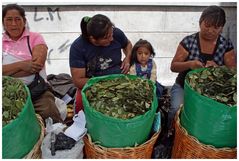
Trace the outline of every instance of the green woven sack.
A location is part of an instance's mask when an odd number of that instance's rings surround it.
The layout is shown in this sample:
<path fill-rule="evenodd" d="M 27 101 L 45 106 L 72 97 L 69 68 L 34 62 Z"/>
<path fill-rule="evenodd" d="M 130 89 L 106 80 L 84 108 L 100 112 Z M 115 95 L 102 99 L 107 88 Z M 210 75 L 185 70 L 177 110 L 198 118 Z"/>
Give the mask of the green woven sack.
<path fill-rule="evenodd" d="M 35 113 L 31 99 L 29 90 L 25 85 L 26 91 L 27 89 L 28 96 L 25 104 L 22 110 L 22 111 L 18 117 L 10 123 L 2 128 L 2 157 L 5 159 L 18 159 L 22 158 L 30 152 L 38 140 L 39 138 L 41 129 L 36 116 Z"/>
<path fill-rule="evenodd" d="M 230 107 L 205 96 L 201 95 L 197 92 L 191 88 L 187 81 L 185 81 L 184 92 L 184 107 L 182 110 L 180 117 L 182 126 L 187 130 L 189 134 L 196 137 L 201 143 L 212 145 L 218 148 L 225 147 L 230 147 L 232 148 L 237 146 L 237 106 Z M 207 69 L 199 69 L 190 72 L 187 76 L 195 72 L 199 72 Z"/>
<path fill-rule="evenodd" d="M 155 114 L 158 104 L 156 96 L 156 88 L 154 84 L 153 85 L 154 95 L 153 102 L 150 110 L 143 115 L 137 116 L 131 119 L 126 120 L 114 118 L 115 117 L 110 117 L 99 112 L 90 106 L 85 94 L 86 89 L 95 83 L 102 80 L 108 80 L 121 77 L 125 77 L 126 75 L 120 74 L 111 75 L 91 78 L 86 84 L 82 90 L 82 95 L 85 115 L 86 117 L 86 124 L 88 131 L 92 138 L 93 142 L 96 142 L 105 147 L 124 147 L 133 146 L 136 144 L 141 144 L 145 142 L 148 138 L 153 122 Z M 136 79 L 138 76 L 131 75 L 127 75 L 130 79 Z M 149 79 L 149 83 L 152 83 Z"/>

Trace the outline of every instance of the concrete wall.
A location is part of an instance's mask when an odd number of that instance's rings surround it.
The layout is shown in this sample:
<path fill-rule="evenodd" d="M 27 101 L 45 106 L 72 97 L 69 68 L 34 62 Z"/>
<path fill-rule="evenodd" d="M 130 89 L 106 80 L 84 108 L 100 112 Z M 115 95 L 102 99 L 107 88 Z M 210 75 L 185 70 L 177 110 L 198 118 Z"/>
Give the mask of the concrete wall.
<path fill-rule="evenodd" d="M 158 81 L 165 85 L 172 85 L 177 74 L 170 71 L 170 64 L 179 43 L 184 36 L 198 31 L 199 27 L 198 22 L 201 12 L 207 5 L 215 4 L 216 5 L 222 5 L 226 12 L 227 16 L 227 22 L 223 34 L 232 40 L 235 48 L 237 48 L 236 25 L 237 8 L 236 3 L 189 3 L 176 3 L 178 4 L 157 3 L 148 5 L 144 4 L 139 5 L 131 4 L 116 5 L 110 4 L 87 5 L 77 3 L 69 4 L 61 4 L 60 5 L 48 3 L 43 4 L 37 3 L 39 4 L 22 4 L 26 11 L 27 19 L 31 30 L 34 31 L 39 32 L 44 36 L 49 48 L 48 53 L 48 57 L 46 65 L 48 74 L 70 73 L 69 62 L 69 49 L 72 42 L 81 34 L 80 25 L 81 18 L 87 15 L 92 16 L 98 13 L 104 14 L 108 16 L 116 26 L 122 29 L 133 44 L 140 38 L 146 39 L 151 42 L 156 52 L 155 60 L 157 64 L 158 72 Z"/>

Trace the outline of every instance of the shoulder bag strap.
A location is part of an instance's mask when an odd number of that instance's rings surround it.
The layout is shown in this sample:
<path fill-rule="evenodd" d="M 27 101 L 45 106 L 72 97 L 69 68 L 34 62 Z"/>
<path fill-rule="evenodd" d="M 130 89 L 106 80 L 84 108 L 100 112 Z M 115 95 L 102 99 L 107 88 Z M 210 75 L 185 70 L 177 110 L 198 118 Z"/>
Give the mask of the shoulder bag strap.
<path fill-rule="evenodd" d="M 29 50 L 32 56 L 32 51 L 30 45 L 30 43 L 29 36 L 27 36 L 27 42 Z M 39 79 L 36 77 L 39 77 L 39 73 L 36 73 L 35 76 L 36 79 Z"/>
<path fill-rule="evenodd" d="M 29 50 L 32 56 L 32 51 L 30 45 L 29 35 L 28 37 L 27 35 L 27 42 Z"/>

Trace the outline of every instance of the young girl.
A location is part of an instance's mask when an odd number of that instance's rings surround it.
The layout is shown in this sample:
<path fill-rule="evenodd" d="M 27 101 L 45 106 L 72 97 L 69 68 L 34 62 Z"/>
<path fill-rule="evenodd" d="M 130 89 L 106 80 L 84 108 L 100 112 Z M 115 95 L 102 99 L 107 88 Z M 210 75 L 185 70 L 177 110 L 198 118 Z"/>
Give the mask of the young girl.
<path fill-rule="evenodd" d="M 156 90 L 158 98 L 159 97 L 161 97 L 163 93 L 164 88 L 161 84 L 157 82 L 157 69 L 156 64 L 152 58 L 155 56 L 155 53 L 153 48 L 151 44 L 146 40 L 139 39 L 141 40 L 137 41 L 132 50 L 131 59 L 131 65 L 132 65 L 130 69 L 129 74 L 136 75 L 140 77 L 142 77 L 146 79 L 149 79 L 156 83 L 157 90 Z"/>

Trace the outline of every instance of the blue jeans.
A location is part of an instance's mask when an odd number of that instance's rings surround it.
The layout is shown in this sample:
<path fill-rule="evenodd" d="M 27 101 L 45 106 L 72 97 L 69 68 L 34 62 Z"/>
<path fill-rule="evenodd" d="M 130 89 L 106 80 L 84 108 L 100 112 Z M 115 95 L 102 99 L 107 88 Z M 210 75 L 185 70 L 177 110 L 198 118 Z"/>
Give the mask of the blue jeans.
<path fill-rule="evenodd" d="M 162 97 L 165 87 L 157 81 L 156 82 L 156 94 L 158 98 Z"/>
<path fill-rule="evenodd" d="M 172 87 L 170 92 L 171 96 L 171 106 L 168 113 L 168 121 L 167 125 L 168 129 L 170 129 L 172 125 L 173 120 L 177 111 L 179 108 L 182 103 L 183 105 L 184 99 L 184 90 L 179 84 L 175 83 Z"/>

